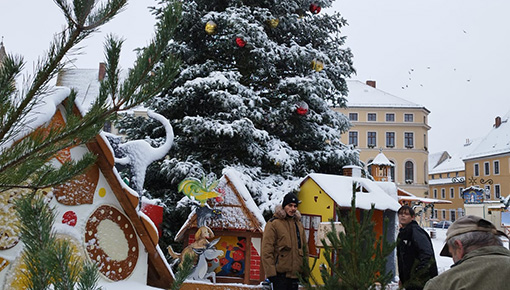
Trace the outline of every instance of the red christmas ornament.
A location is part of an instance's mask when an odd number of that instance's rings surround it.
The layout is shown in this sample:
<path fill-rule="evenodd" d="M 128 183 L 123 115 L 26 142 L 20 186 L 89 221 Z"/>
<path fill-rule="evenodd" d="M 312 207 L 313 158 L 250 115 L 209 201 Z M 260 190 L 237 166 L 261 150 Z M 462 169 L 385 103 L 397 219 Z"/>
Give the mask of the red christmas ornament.
<path fill-rule="evenodd" d="M 317 14 L 321 11 L 321 7 L 318 4 L 312 3 L 309 8 L 310 12 L 313 14 Z"/>
<path fill-rule="evenodd" d="M 73 227 L 76 225 L 77 221 L 77 216 L 75 212 L 73 211 L 68 211 L 66 212 L 65 212 L 62 218 L 62 224 L 66 224 Z"/>
<path fill-rule="evenodd" d="M 309 107 L 307 103 L 303 101 L 302 101 L 297 104 L 297 106 L 296 111 L 298 115 L 302 115 L 302 116 L 307 114 Z"/>
<path fill-rule="evenodd" d="M 236 43 L 239 47 L 243 48 L 246 44 L 246 41 L 241 38 L 242 37 L 237 37 L 236 39 Z"/>

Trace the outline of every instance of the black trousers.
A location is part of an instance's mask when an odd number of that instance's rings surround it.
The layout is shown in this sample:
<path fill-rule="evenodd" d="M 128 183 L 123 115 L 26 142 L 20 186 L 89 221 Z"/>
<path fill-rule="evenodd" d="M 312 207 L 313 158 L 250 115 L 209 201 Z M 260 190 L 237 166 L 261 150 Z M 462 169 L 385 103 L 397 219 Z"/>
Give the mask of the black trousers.
<path fill-rule="evenodd" d="M 285 277 L 285 274 L 278 273 L 277 276 L 276 276 L 271 279 L 273 290 L 298 290 L 299 282 L 299 280 Z"/>

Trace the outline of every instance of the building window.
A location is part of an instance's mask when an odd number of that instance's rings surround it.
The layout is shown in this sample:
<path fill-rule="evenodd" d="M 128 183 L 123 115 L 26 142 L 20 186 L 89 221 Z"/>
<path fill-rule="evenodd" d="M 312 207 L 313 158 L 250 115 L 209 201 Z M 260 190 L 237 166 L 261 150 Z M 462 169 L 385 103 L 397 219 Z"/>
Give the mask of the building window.
<path fill-rule="evenodd" d="M 495 175 L 499 175 L 500 173 L 500 165 L 498 160 L 496 160 L 493 165 L 494 167 L 494 173 Z"/>
<path fill-rule="evenodd" d="M 479 165 L 480 164 L 476 163 L 474 165 L 474 176 L 478 176 L 480 175 L 479 170 Z"/>
<path fill-rule="evenodd" d="M 437 198 L 437 193 L 438 195 L 437 190 L 438 189 L 434 189 L 433 192 L 433 196 L 436 200 Z"/>
<path fill-rule="evenodd" d="M 490 163 L 488 162 L 484 162 L 484 175 L 490 175 Z"/>
<path fill-rule="evenodd" d="M 410 132 L 405 132 L 405 138 L 404 136 L 405 143 L 405 147 L 408 148 L 413 148 L 414 146 L 414 133 Z"/>
<path fill-rule="evenodd" d="M 404 114 L 404 122 L 414 122 L 414 115 L 412 114 Z"/>
<path fill-rule="evenodd" d="M 463 199 L 463 189 L 464 191 L 463 187 L 460 187 L 459 190 L 459 198 Z"/>
<path fill-rule="evenodd" d="M 386 116 L 386 122 L 395 122 L 395 114 L 393 113 L 387 113 Z"/>
<path fill-rule="evenodd" d="M 367 145 L 369 148 L 373 148 L 377 146 L 376 141 L 376 132 L 367 132 Z"/>
<path fill-rule="evenodd" d="M 453 199 L 455 197 L 454 193 L 454 189 L 452 186 L 450 189 L 450 199 Z"/>
<path fill-rule="evenodd" d="M 441 188 L 441 198 L 444 199 L 446 198 L 445 188 Z"/>
<path fill-rule="evenodd" d="M 352 121 L 358 121 L 358 113 L 349 113 L 349 120 Z"/>
<path fill-rule="evenodd" d="M 414 164 L 410 161 L 406 161 L 405 166 L 405 183 L 409 184 L 413 183 L 414 179 Z"/>
<path fill-rule="evenodd" d="M 434 209 L 434 218 L 436 218 L 437 220 L 438 216 L 438 210 L 436 209 Z"/>
<path fill-rule="evenodd" d="M 308 215 L 302 214 L 302 221 L 304 229 L 308 243 L 309 256 L 314 257 L 319 257 L 320 249 L 316 247 L 316 243 L 318 240 L 318 235 L 319 225 L 321 221 L 321 216 L 315 215 Z"/>
<path fill-rule="evenodd" d="M 450 209 L 450 221 L 453 222 L 456 220 L 456 213 L 455 209 Z"/>
<path fill-rule="evenodd" d="M 445 209 L 441 210 L 442 212 L 442 219 L 445 220 L 446 218 L 446 210 Z"/>
<path fill-rule="evenodd" d="M 498 184 L 494 185 L 494 190 L 495 198 L 498 199 L 501 197 L 500 186 L 501 185 Z"/>
<path fill-rule="evenodd" d="M 393 148 L 395 145 L 395 133 L 393 132 L 386 132 L 386 147 L 389 148 Z"/>
<path fill-rule="evenodd" d="M 377 121 L 377 117 L 376 113 L 368 113 L 367 117 L 367 121 L 373 121 L 373 122 Z"/>
<path fill-rule="evenodd" d="M 485 185 L 485 190 L 486 198 L 487 200 L 491 200 L 492 199 L 491 196 L 491 189 L 490 185 Z"/>
<path fill-rule="evenodd" d="M 358 146 L 358 132 L 357 132 L 350 131 L 349 134 L 349 144 L 351 145 Z"/>

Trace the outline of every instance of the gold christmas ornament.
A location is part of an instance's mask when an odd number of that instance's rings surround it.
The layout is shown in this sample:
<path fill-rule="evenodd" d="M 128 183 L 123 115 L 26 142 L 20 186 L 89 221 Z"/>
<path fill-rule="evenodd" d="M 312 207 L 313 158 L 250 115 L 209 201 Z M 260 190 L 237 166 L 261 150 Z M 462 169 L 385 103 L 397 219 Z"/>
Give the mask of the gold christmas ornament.
<path fill-rule="evenodd" d="M 279 19 L 275 18 L 271 19 L 268 22 L 270 27 L 274 29 L 275 28 L 279 25 Z"/>
<path fill-rule="evenodd" d="M 217 24 L 213 21 L 208 21 L 205 26 L 205 29 L 206 33 L 210 35 L 216 33 Z"/>
<path fill-rule="evenodd" d="M 324 67 L 324 63 L 321 61 L 317 60 L 313 59 L 315 60 L 312 60 L 311 65 L 312 69 L 313 69 L 318 72 L 320 72 Z"/>

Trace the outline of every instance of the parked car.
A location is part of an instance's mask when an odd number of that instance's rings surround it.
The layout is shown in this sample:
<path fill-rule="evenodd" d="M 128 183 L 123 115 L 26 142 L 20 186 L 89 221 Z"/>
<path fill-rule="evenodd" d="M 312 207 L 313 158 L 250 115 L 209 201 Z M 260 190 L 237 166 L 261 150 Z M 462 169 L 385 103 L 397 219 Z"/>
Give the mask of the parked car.
<path fill-rule="evenodd" d="M 448 229 L 449 227 L 452 223 L 452 222 L 445 220 L 441 220 L 443 221 L 440 221 L 436 223 L 434 223 L 434 228 L 439 228 Z"/>

